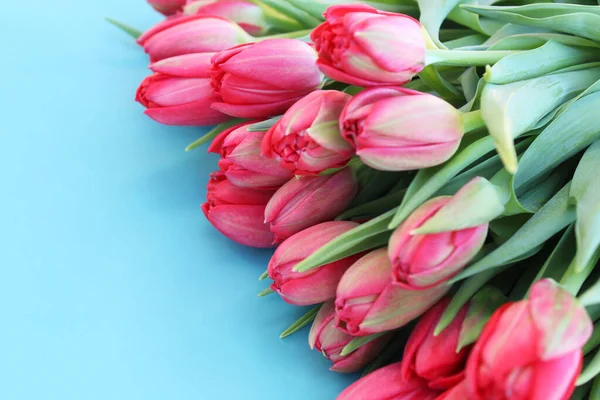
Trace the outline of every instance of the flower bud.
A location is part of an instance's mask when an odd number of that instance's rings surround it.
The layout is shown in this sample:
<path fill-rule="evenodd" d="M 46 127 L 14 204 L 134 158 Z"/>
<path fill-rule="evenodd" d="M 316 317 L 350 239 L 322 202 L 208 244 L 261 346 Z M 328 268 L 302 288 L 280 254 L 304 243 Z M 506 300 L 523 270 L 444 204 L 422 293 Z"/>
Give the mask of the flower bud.
<path fill-rule="evenodd" d="M 270 261 L 268 267 L 269 277 L 274 281 L 271 287 L 274 291 L 280 294 L 284 301 L 300 306 L 320 303 L 335 298 L 337 285 L 343 274 L 361 255 L 350 256 L 319 267 L 306 272 L 296 272 L 292 270 L 296 264 L 308 257 L 322 246 L 340 235 L 358 226 L 356 223 L 343 221 L 330 221 L 313 226 L 293 235 L 287 239 L 278 247 Z"/>
<path fill-rule="evenodd" d="M 276 190 L 264 190 L 238 187 L 229 182 L 221 170 L 212 174 L 207 187 L 207 202 L 202 205 L 202 209 L 208 221 L 224 235 L 236 242 L 251 247 L 265 248 L 272 247 L 273 236 L 263 219 L 265 206 Z"/>
<path fill-rule="evenodd" d="M 354 263 L 343 275 L 336 292 L 336 300 L 337 326 L 344 331 L 355 336 L 363 336 L 395 329 L 403 326 L 422 314 L 440 299 L 450 289 L 445 285 L 436 286 L 425 290 L 410 290 L 393 285 L 391 278 L 392 269 L 387 254 L 387 250 L 383 248 L 371 252 Z"/>
<path fill-rule="evenodd" d="M 267 205 L 265 212 L 265 221 L 269 226 L 275 238 L 275 242 L 278 243 L 303 230 L 319 223 L 334 219 L 348 207 L 357 191 L 357 183 L 350 168 L 347 168 L 330 175 L 318 176 L 309 176 L 292 179 L 278 190 Z"/>
<path fill-rule="evenodd" d="M 186 0 L 148 0 L 148 3 L 157 11 L 167 16 L 173 15 L 182 10 L 183 6 L 186 4 Z"/>
<path fill-rule="evenodd" d="M 235 23 L 216 16 L 191 15 L 171 18 L 159 23 L 139 37 L 137 41 L 149 55 L 152 62 L 176 56 L 199 53 L 210 53 L 217 52 L 245 43 L 251 42 L 255 39 L 246 33 L 242 28 Z"/>
<path fill-rule="evenodd" d="M 251 132 L 246 129 L 254 122 L 246 122 L 225 130 L 214 139 L 208 151 L 222 155 L 218 165 L 225 174 L 227 179 L 236 186 L 256 188 L 279 188 L 293 177 L 292 173 L 279 165 L 277 161 L 261 155 L 261 142 L 265 134 L 264 132 Z"/>
<path fill-rule="evenodd" d="M 222 96 L 222 101 L 211 105 L 214 109 L 229 115 L 242 118 L 265 118 L 281 114 L 303 97 L 321 86 L 323 77 L 316 65 L 316 53 L 310 45 L 295 39 L 269 39 L 259 42 L 242 45 L 220 52 L 213 57 L 212 82 L 214 90 Z"/>
<path fill-rule="evenodd" d="M 464 132 L 461 114 L 452 105 L 433 95 L 403 88 L 384 87 L 364 90 L 357 95 L 347 104 L 340 118 L 340 126 L 343 137 L 356 148 L 356 153 L 364 163 L 378 170 L 393 171 L 415 170 L 435 166 L 447 161 L 457 150 Z"/>
<path fill-rule="evenodd" d="M 268 132 L 263 141 L 263 154 L 281 161 L 282 166 L 292 171 L 297 175 L 315 175 L 327 169 L 343 167 L 354 154 L 354 148 L 341 137 L 338 122 L 343 109 L 352 96 L 342 92 L 333 90 L 319 90 L 309 94 L 294 104 Z"/>
<path fill-rule="evenodd" d="M 458 273 L 479 252 L 485 241 L 488 229 L 488 223 L 473 227 L 455 231 L 427 234 L 413 234 L 414 230 L 424 224 L 429 220 L 452 199 L 452 195 L 433 198 L 416 209 L 392 235 L 389 242 L 388 253 L 392 266 L 394 283 L 405 288 L 416 290 L 428 288 L 439 284 L 449 279 Z"/>
<path fill-rule="evenodd" d="M 378 338 L 362 346 L 348 355 L 342 356 L 341 353 L 344 347 L 354 339 L 354 337 L 335 328 L 335 307 L 332 301 L 323 304 L 318 313 L 314 321 L 309 334 L 309 345 L 311 349 L 315 349 L 320 352 L 334 364 L 329 370 L 344 373 L 348 373 L 358 371 L 380 354 L 390 338 L 389 335 Z"/>
<path fill-rule="evenodd" d="M 263 12 L 260 6 L 249 1 L 239 0 L 188 0 L 187 4 L 183 8 L 183 15 L 193 15 L 214 16 L 221 17 L 236 23 L 247 32 L 252 35 L 261 35 L 267 30 L 268 26 Z"/>
<path fill-rule="evenodd" d="M 210 54 L 192 54 L 167 59 L 153 64 L 149 67 L 155 73 L 146 78 L 141 84 L 136 93 L 136 100 L 146 108 L 145 114 L 157 122 L 169 125 L 196 126 L 205 126 L 218 124 L 231 118 L 210 108 L 211 103 L 219 100 L 219 96 L 213 93 L 208 76 L 208 70 Z"/>
<path fill-rule="evenodd" d="M 381 11 L 365 5 L 340 5 L 329 7 L 324 14 L 326 21 L 313 30 L 311 37 L 319 54 L 318 65 L 322 72 L 332 79 L 353 85 L 367 87 L 385 85 L 403 85 L 422 70 L 425 64 L 426 46 L 420 23 L 410 16 Z"/>

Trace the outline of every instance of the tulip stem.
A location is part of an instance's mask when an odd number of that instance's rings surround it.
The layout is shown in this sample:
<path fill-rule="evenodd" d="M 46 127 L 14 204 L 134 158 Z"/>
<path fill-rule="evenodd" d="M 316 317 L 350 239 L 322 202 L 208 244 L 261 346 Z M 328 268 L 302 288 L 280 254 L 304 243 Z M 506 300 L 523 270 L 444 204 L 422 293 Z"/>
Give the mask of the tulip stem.
<path fill-rule="evenodd" d="M 483 119 L 481 110 L 476 110 L 462 114 L 463 123 L 463 127 L 464 133 L 468 133 L 479 129 L 485 127 L 485 123 Z"/>
<path fill-rule="evenodd" d="M 430 65 L 434 64 L 452 66 L 484 66 L 494 64 L 503 58 L 509 55 L 518 53 L 519 51 L 479 51 L 443 50 L 436 50 L 428 49 L 427 51 L 425 64 Z"/>

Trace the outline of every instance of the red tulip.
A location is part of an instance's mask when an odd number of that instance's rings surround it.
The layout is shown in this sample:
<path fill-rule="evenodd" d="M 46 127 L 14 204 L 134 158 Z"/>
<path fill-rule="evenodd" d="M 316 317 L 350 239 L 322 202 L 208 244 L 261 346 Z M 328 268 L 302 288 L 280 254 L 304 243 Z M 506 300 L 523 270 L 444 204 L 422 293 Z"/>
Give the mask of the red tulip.
<path fill-rule="evenodd" d="M 435 166 L 447 161 L 457 150 L 464 133 L 462 116 L 452 105 L 433 95 L 403 88 L 393 87 L 380 87 L 365 90 L 356 95 L 346 106 L 340 118 L 340 128 L 343 137 L 356 148 L 356 153 L 364 163 L 378 170 L 393 171 L 415 170 Z"/>
<path fill-rule="evenodd" d="M 237 24 L 226 19 L 214 16 L 196 15 L 190 15 L 168 19 L 159 23 L 140 36 L 137 41 L 149 55 L 152 63 L 167 58 L 189 54 L 218 52 L 240 44 L 251 42 L 255 39 L 248 34 Z"/>
<path fill-rule="evenodd" d="M 316 53 L 310 45 L 299 40 L 291 39 L 270 39 L 259 42 L 242 45 L 220 52 L 213 57 L 212 84 L 215 91 L 221 95 L 223 100 L 212 105 L 214 109 L 229 115 L 244 118 L 265 118 L 281 114 L 298 100 L 321 86 L 323 78 L 316 65 Z"/>
<path fill-rule="evenodd" d="M 173 15 L 182 10 L 183 6 L 186 4 L 186 0 L 148 0 L 148 3 L 156 10 L 167 16 Z"/>
<path fill-rule="evenodd" d="M 582 347 L 591 336 L 593 328 L 591 321 L 585 310 L 572 295 L 548 278 L 533 285 L 529 299 L 507 304 L 496 311 L 488 322 L 474 348 L 467 364 L 466 379 L 469 391 L 473 400 L 499 399 L 511 400 L 567 400 L 575 388 L 575 381 L 582 367 Z"/>
<path fill-rule="evenodd" d="M 263 141 L 263 153 L 268 156 L 280 160 L 282 166 L 292 171 L 297 175 L 315 175 L 327 169 L 343 167 L 351 158 L 354 154 L 354 148 L 341 137 L 339 130 L 338 121 L 341 113 L 351 96 L 342 92 L 333 90 L 318 90 L 309 94 L 294 104 L 268 132 Z"/>
<path fill-rule="evenodd" d="M 223 172 L 219 171 L 212 174 L 207 187 L 207 202 L 202 205 L 202 209 L 208 221 L 224 235 L 238 243 L 252 247 L 265 248 L 272 247 L 273 236 L 268 227 L 264 222 L 264 211 L 267 203 L 275 191 L 237 187 L 227 180 Z"/>
<path fill-rule="evenodd" d="M 269 276 L 274 282 L 271 286 L 286 302 L 297 305 L 307 305 L 320 303 L 335 298 L 337 285 L 343 274 L 361 255 L 356 255 L 347 257 L 306 272 L 292 272 L 293 267 L 328 242 L 340 235 L 358 226 L 355 222 L 332 221 L 319 224 L 306 229 L 288 238 L 278 247 L 270 261 L 268 267 Z"/>
<path fill-rule="evenodd" d="M 445 284 L 424 290 L 410 290 L 392 285 L 391 274 L 392 270 L 385 247 L 371 252 L 357 261 L 345 272 L 337 288 L 336 297 L 337 326 L 344 331 L 355 336 L 363 336 L 395 329 L 405 325 L 425 312 L 439 300 L 449 289 Z"/>
<path fill-rule="evenodd" d="M 169 125 L 183 125 L 200 126 L 213 125 L 226 121 L 231 118 L 210 108 L 210 104 L 219 100 L 219 96 L 213 93 L 208 76 L 210 54 L 194 54 L 170 58 L 153 64 L 149 67 L 155 73 L 144 80 L 138 89 L 136 95 L 136 100 L 146 108 L 145 114 L 157 122 Z"/>
<path fill-rule="evenodd" d="M 219 162 L 220 169 L 224 171 L 228 180 L 237 186 L 256 188 L 279 188 L 294 176 L 291 172 L 279 165 L 278 161 L 261 155 L 261 142 L 266 133 L 262 132 L 251 132 L 246 129 L 254 122 L 246 122 L 225 130 L 214 139 L 208 151 L 220 154 L 222 158 Z"/>
<path fill-rule="evenodd" d="M 443 390 L 451 388 L 464 379 L 464 370 L 470 347 L 464 348 L 457 352 L 462 325 L 467 315 L 468 309 L 466 305 L 461 309 L 452 322 L 440 335 L 434 337 L 434 331 L 450 301 L 449 297 L 445 298 L 423 315 L 419 320 L 406 344 L 403 360 L 403 375 L 407 380 L 411 375 L 416 375 L 424 379 L 430 388 L 437 390 Z"/>
<path fill-rule="evenodd" d="M 426 46 L 420 23 L 409 16 L 381 11 L 365 5 L 340 5 L 329 7 L 324 14 L 326 21 L 313 30 L 311 37 L 319 54 L 318 64 L 320 69 L 332 79 L 354 85 L 366 87 L 385 85 L 401 85 L 409 81 L 422 70 L 425 64 Z"/>
<path fill-rule="evenodd" d="M 438 397 L 434 400 L 471 400 L 472 396 L 467 385 L 467 382 L 463 380 L 460 383 L 443 393 Z"/>
<path fill-rule="evenodd" d="M 348 207 L 357 191 L 357 182 L 350 169 L 347 168 L 330 175 L 320 176 L 309 176 L 292 179 L 278 190 L 269 202 L 265 211 L 265 222 L 269 225 L 277 243 L 307 228 L 322 222 L 332 220 Z"/>
<path fill-rule="evenodd" d="M 434 400 L 441 392 L 429 388 L 426 381 L 414 375 L 404 376 L 402 362 L 398 362 L 379 369 L 367 375 L 354 383 L 343 391 L 337 398 L 337 400 Z"/>
<path fill-rule="evenodd" d="M 315 349 L 320 352 L 334 364 L 329 370 L 344 373 L 348 373 L 358 371 L 380 354 L 383 349 L 390 339 L 389 335 L 378 338 L 362 346 L 358 349 L 348 355 L 342 356 L 341 353 L 344 347 L 354 339 L 354 337 L 337 329 L 334 324 L 335 312 L 334 304 L 330 301 L 323 304 L 318 313 L 314 321 L 309 334 L 309 344 L 311 349 Z"/>

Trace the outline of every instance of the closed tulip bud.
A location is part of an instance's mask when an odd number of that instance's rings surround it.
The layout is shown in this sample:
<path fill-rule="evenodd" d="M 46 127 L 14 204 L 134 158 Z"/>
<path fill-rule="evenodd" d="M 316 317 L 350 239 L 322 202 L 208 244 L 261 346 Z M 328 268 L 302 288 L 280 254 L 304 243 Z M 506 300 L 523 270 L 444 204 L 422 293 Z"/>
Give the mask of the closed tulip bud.
<path fill-rule="evenodd" d="M 292 171 L 297 175 L 315 175 L 329 168 L 336 168 L 344 166 L 354 154 L 354 148 L 341 137 L 338 122 L 343 109 L 352 96 L 342 92 L 332 90 L 324 91 L 319 90 L 309 94 L 294 104 L 268 132 L 263 141 L 263 154 L 281 161 L 282 166 Z"/>
<path fill-rule="evenodd" d="M 220 169 L 225 172 L 226 178 L 236 186 L 256 188 L 279 188 L 293 177 L 292 173 L 279 165 L 277 161 L 261 155 L 261 142 L 264 136 L 264 132 L 251 132 L 246 129 L 253 123 L 247 122 L 230 128 L 224 131 L 214 139 L 208 151 L 220 154 L 222 158 L 219 162 Z"/>
<path fill-rule="evenodd" d="M 212 105 L 214 109 L 235 117 L 248 118 L 264 118 L 281 114 L 297 101 L 321 86 L 323 77 L 316 65 L 316 51 L 308 44 L 296 39 L 269 39 L 260 42 L 242 45 L 220 52 L 213 57 L 212 85 L 215 91 L 221 95 L 223 100 Z"/>
<path fill-rule="evenodd" d="M 336 299 L 337 326 L 344 331 L 355 336 L 363 336 L 395 329 L 405 325 L 425 312 L 441 298 L 450 289 L 445 285 L 436 286 L 425 290 L 409 290 L 393 285 L 391 279 L 392 269 L 385 248 L 373 251 L 357 261 L 345 272 L 337 288 Z"/>
<path fill-rule="evenodd" d="M 311 349 L 315 349 L 322 353 L 325 357 L 331 361 L 333 365 L 330 370 L 343 373 L 348 373 L 358 371 L 380 354 L 390 338 L 389 335 L 378 338 L 362 346 L 350 354 L 344 356 L 340 355 L 343 349 L 354 337 L 337 329 L 334 324 L 335 314 L 335 307 L 332 301 L 323 304 L 318 313 L 314 321 L 309 334 L 309 345 Z"/>
<path fill-rule="evenodd" d="M 183 6 L 185 5 L 187 0 L 148 0 L 148 3 L 157 11 L 167 16 L 173 15 L 182 10 Z"/>
<path fill-rule="evenodd" d="M 415 375 L 405 377 L 402 372 L 403 368 L 401 361 L 376 370 L 355 382 L 344 390 L 337 398 L 337 400 L 432 400 L 436 399 L 440 392 L 429 388 L 426 381 Z"/>
<path fill-rule="evenodd" d="M 196 15 L 190 15 L 171 18 L 159 23 L 139 37 L 137 41 L 149 55 L 152 63 L 167 58 L 189 54 L 218 52 L 241 44 L 250 42 L 255 39 L 248 34 L 237 24 L 226 19 L 214 16 Z"/>
<path fill-rule="evenodd" d="M 226 121 L 231 118 L 210 108 L 211 103 L 219 100 L 219 96 L 213 93 L 208 76 L 208 70 L 210 54 L 193 54 L 167 59 L 153 64 L 149 67 L 154 73 L 143 81 L 137 91 L 136 100 L 146 108 L 145 114 L 156 121 L 168 125 L 201 126 L 213 125 Z"/>
<path fill-rule="evenodd" d="M 468 306 L 463 306 L 450 325 L 437 336 L 434 336 L 434 331 L 446 308 L 450 302 L 450 298 L 445 298 L 424 314 L 419 320 L 406 344 L 403 361 L 403 377 L 408 380 L 411 375 L 416 375 L 425 380 L 430 388 L 436 390 L 445 390 L 453 387 L 464 379 L 464 370 L 470 347 L 465 347 L 457 352 L 462 326 L 467 316 Z"/>
<path fill-rule="evenodd" d="M 261 35 L 267 30 L 268 26 L 263 12 L 260 6 L 249 1 L 239 0 L 188 0 L 187 5 L 183 7 L 183 15 L 195 15 L 214 16 L 221 17 L 236 23 L 247 32 L 252 35 Z"/>
<path fill-rule="evenodd" d="M 444 196 L 430 199 L 414 211 L 392 235 L 389 242 L 388 253 L 392 266 L 394 283 L 405 288 L 417 290 L 432 287 L 453 277 L 478 253 L 485 241 L 488 229 L 488 223 L 473 227 L 455 231 L 427 234 L 414 234 L 413 230 L 421 226 L 430 219 L 451 200 L 453 196 Z"/>
<path fill-rule="evenodd" d="M 420 169 L 438 165 L 448 160 L 457 150 L 464 132 L 461 114 L 452 105 L 433 95 L 403 88 L 386 87 L 369 89 L 361 92 L 348 103 L 340 118 L 340 126 L 343 137 L 356 148 L 356 153 L 364 163 L 378 170 L 391 171 L 400 171 Z"/>
<path fill-rule="evenodd" d="M 250 247 L 265 248 L 272 247 L 273 236 L 268 227 L 264 222 L 264 211 L 267 203 L 275 191 L 237 187 L 227 180 L 223 172 L 219 171 L 212 174 L 207 187 L 207 201 L 202 205 L 202 209 L 208 221 L 224 235 L 236 242 Z"/>
<path fill-rule="evenodd" d="M 463 381 L 458 384 L 440 395 L 434 400 L 472 400 L 472 396 L 467 385 L 467 382 L 463 380 Z"/>
<path fill-rule="evenodd" d="M 583 362 L 582 347 L 591 336 L 593 328 L 592 322 L 586 311 L 571 294 L 548 278 L 533 285 L 529 299 L 507 304 L 496 311 L 488 322 L 474 347 L 467 363 L 466 378 L 471 400 L 502 399 L 527 400 L 557 400 L 568 399 L 572 393 Z"/>
<path fill-rule="evenodd" d="M 265 221 L 269 226 L 275 238 L 275 242 L 278 243 L 307 228 L 322 222 L 332 220 L 348 207 L 357 191 L 357 182 L 350 169 L 347 168 L 330 175 L 320 176 L 310 176 L 292 179 L 280 188 L 268 203 L 265 212 Z"/>
<path fill-rule="evenodd" d="M 295 265 L 309 256 L 322 246 L 340 235 L 358 226 L 356 223 L 343 221 L 332 221 L 319 224 L 306 229 L 286 239 L 276 250 L 268 265 L 268 275 L 274 281 L 271 287 L 274 291 L 280 294 L 284 301 L 301 306 L 320 303 L 335 298 L 337 285 L 343 274 L 361 255 L 353 255 L 305 272 L 296 272 L 292 270 Z"/>
<path fill-rule="evenodd" d="M 381 11 L 365 5 L 341 5 L 328 7 L 324 15 L 326 21 L 313 30 L 311 37 L 319 54 L 318 64 L 320 69 L 329 77 L 335 80 L 358 86 L 402 85 L 409 81 L 424 68 L 426 52 L 425 40 L 420 23 L 409 16 Z"/>

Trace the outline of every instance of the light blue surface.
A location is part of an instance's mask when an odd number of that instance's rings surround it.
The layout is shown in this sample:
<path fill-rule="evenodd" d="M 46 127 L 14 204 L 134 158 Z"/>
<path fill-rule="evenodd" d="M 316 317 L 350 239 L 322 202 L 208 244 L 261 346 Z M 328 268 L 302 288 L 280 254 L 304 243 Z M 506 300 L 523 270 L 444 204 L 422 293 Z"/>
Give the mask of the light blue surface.
<path fill-rule="evenodd" d="M 52 1 L 5 1 L 0 8 L 1 59 L 0 106 L 2 145 L 0 149 L 0 314 L 0 400 L 183 399 L 333 399 L 352 379 L 328 371 L 329 362 L 306 346 L 307 330 L 283 341 L 277 335 L 303 312 L 286 304 L 276 297 L 255 298 L 265 283 L 256 281 L 269 259 L 269 252 L 247 249 L 224 240 L 205 220 L 198 205 L 203 201 L 208 173 L 215 167 L 215 159 L 199 151 L 185 154 L 182 148 L 201 134 L 201 129 L 163 127 L 146 118 L 133 99 L 137 85 L 147 73 L 145 56 L 127 37 L 101 19 L 108 15 L 145 29 L 160 18 L 140 0 Z"/>

